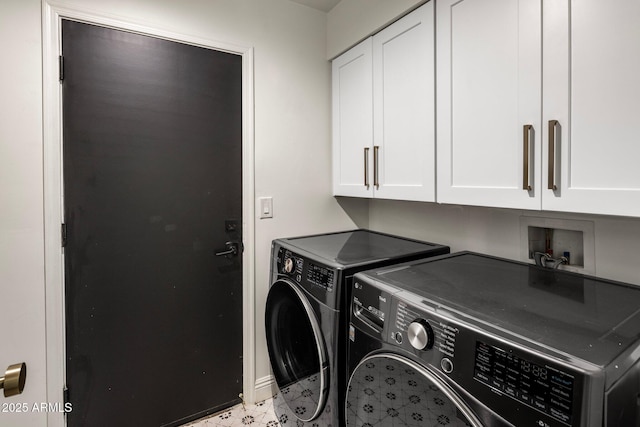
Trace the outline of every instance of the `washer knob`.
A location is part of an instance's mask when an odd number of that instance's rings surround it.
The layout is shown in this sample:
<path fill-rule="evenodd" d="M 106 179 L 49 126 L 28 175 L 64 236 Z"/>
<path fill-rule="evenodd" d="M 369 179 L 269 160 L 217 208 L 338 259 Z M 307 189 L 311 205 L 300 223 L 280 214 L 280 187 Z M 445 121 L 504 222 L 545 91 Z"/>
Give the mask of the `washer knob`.
<path fill-rule="evenodd" d="M 294 269 L 294 262 L 292 258 L 287 258 L 284 260 L 283 271 L 287 273 L 292 273 Z"/>
<path fill-rule="evenodd" d="M 408 327 L 407 333 L 410 344 L 416 349 L 421 350 L 427 350 L 433 347 L 434 341 L 434 334 L 432 328 L 426 320 L 422 319 L 416 319 Z"/>

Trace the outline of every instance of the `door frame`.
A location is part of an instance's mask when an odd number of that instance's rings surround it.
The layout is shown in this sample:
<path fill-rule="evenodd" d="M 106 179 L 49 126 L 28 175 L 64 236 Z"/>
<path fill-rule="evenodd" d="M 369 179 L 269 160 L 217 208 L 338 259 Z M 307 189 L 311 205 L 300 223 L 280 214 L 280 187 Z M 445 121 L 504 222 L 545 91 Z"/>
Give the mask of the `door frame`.
<path fill-rule="evenodd" d="M 62 45 L 61 24 L 62 18 L 135 33 L 238 55 L 242 57 L 242 213 L 244 251 L 243 255 L 243 283 L 242 287 L 243 333 L 243 398 L 249 402 L 255 401 L 255 246 L 254 155 L 254 86 L 253 47 L 243 46 L 181 34 L 117 17 L 101 14 L 91 10 L 60 5 L 54 0 L 42 0 L 43 90 L 43 167 L 44 213 L 45 297 L 46 319 L 46 378 L 47 402 L 52 403 L 62 403 L 66 376 L 65 347 L 64 255 L 61 246 L 61 225 L 63 221 L 63 207 L 62 108 L 62 89 L 59 79 L 59 57 Z M 66 425 L 63 413 L 49 412 L 46 424 L 50 427 Z"/>

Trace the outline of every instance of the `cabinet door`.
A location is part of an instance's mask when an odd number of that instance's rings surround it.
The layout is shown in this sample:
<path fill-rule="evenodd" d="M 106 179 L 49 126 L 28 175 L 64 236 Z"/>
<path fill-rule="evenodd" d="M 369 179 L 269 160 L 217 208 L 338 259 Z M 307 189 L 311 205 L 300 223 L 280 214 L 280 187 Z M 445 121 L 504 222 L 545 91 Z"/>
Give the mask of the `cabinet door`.
<path fill-rule="evenodd" d="M 332 64 L 332 103 L 333 125 L 333 195 L 364 197 L 371 197 L 373 193 L 371 164 L 373 139 L 372 80 L 371 39 L 369 38 L 334 60 Z"/>
<path fill-rule="evenodd" d="M 374 176 L 374 184 L 378 182 L 374 190 L 375 197 L 393 199 L 424 201 L 435 201 L 435 148 L 434 19 L 433 2 L 429 2 L 373 36 L 373 76 L 374 146 L 377 176 Z"/>
<path fill-rule="evenodd" d="M 437 104 L 438 202 L 517 208 L 540 209 L 540 186 L 541 84 L 541 0 L 439 0 L 436 5 Z M 524 146 L 525 133 L 529 140 L 528 151 Z M 526 133 L 525 125 L 532 125 Z"/>
<path fill-rule="evenodd" d="M 543 209 L 618 215 L 640 216 L 640 139 L 638 130 L 640 87 L 640 3 L 636 0 L 618 0 L 612 3 L 595 0 L 564 1 L 545 2 L 544 15 L 544 97 L 543 114 L 545 128 L 551 120 L 557 120 L 554 130 L 554 160 L 553 177 L 549 177 L 549 144 L 544 143 L 543 164 L 544 189 Z M 557 191 L 547 189 L 549 178 L 553 178 Z M 545 140 L 549 132 L 545 129 Z"/>

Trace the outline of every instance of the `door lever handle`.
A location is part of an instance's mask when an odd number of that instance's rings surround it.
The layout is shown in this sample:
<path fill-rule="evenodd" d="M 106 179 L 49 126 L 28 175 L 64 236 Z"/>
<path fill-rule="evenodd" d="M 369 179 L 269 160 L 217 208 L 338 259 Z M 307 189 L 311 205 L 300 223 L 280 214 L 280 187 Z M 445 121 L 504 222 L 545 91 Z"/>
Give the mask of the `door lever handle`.
<path fill-rule="evenodd" d="M 225 257 L 238 255 L 238 244 L 230 241 L 225 243 L 226 247 L 226 250 L 221 251 L 214 254 L 217 256 L 225 256 Z"/>
<path fill-rule="evenodd" d="M 26 379 L 26 363 L 18 363 L 20 364 L 15 364 L 8 367 L 3 377 L 0 378 L 0 388 L 4 389 L 4 396 L 8 397 L 20 394 L 23 392 Z"/>

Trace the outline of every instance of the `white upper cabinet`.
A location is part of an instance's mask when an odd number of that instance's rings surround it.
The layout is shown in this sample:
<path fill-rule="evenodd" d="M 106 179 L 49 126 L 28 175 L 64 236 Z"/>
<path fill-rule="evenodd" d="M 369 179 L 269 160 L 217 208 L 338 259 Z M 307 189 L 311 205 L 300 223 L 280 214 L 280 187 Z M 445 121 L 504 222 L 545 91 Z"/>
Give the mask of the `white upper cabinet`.
<path fill-rule="evenodd" d="M 541 0 L 437 0 L 437 12 L 437 104 L 438 202 L 449 203 L 534 209 L 540 209 L 540 173 L 534 170 L 540 165 L 541 149 Z"/>
<path fill-rule="evenodd" d="M 434 28 L 433 1 L 417 9 L 333 61 L 333 136 L 334 194 L 339 195 L 422 201 L 435 201 L 435 111 L 434 88 Z"/>
<path fill-rule="evenodd" d="M 640 216 L 640 141 L 635 123 L 640 115 L 640 2 L 633 0 L 606 2 L 595 0 L 438 0 L 436 13 L 437 31 L 437 101 L 438 202 L 618 215 Z"/>
<path fill-rule="evenodd" d="M 362 197 L 371 197 L 373 188 L 371 183 L 370 162 L 373 139 L 372 45 L 370 37 L 332 62 L 332 86 L 333 152 L 333 190 L 335 195 Z"/>
<path fill-rule="evenodd" d="M 640 216 L 640 131 L 640 0 L 618 0 L 611 2 L 592 0 L 575 1 L 558 1 L 545 3 L 543 21 L 544 41 L 544 85 L 543 112 L 545 141 L 549 136 L 549 126 L 553 131 L 554 155 L 549 159 L 549 141 L 544 144 L 543 161 L 544 196 L 542 202 L 542 209 L 633 216 Z M 553 177 L 548 173 L 552 162 Z M 555 185 L 557 190 L 548 190 Z"/>
<path fill-rule="evenodd" d="M 434 25 L 433 2 L 430 2 L 373 36 L 374 148 L 378 153 L 376 197 L 391 199 L 435 201 L 435 134 Z"/>

